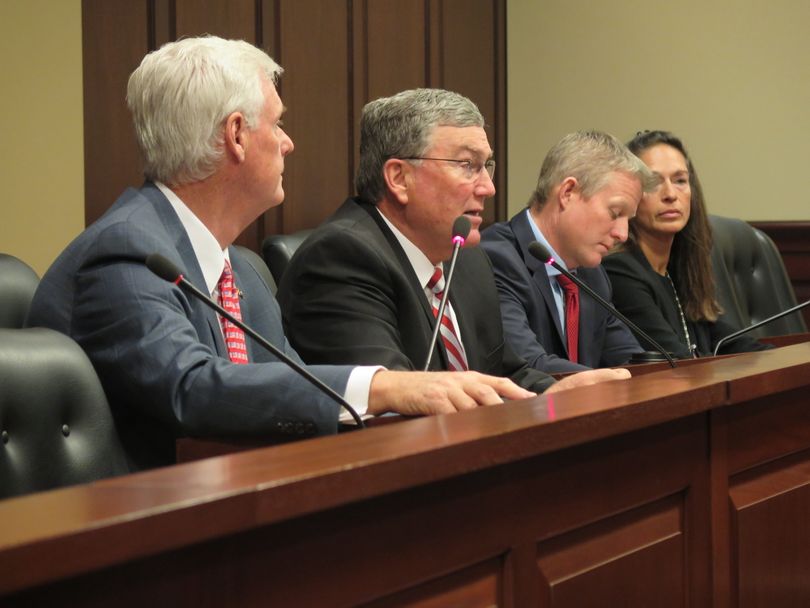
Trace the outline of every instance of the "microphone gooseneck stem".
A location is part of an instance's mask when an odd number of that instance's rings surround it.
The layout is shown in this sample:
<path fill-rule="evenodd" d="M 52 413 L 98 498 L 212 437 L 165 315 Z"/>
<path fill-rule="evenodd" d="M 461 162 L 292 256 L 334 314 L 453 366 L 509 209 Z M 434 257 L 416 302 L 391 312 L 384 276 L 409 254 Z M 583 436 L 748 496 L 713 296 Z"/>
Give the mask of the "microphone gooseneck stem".
<path fill-rule="evenodd" d="M 599 303 L 622 321 L 639 335 L 656 348 L 667 360 L 671 368 L 677 368 L 676 364 L 672 356 L 660 345 L 647 334 L 614 307 L 612 306 L 581 280 L 559 264 L 556 260 L 551 259 L 550 264 L 559 271 L 574 282 L 585 291 Z"/>
<path fill-rule="evenodd" d="M 759 322 L 728 335 L 719 340 L 715 346 L 713 353 L 714 357 L 718 354 L 719 350 L 722 345 L 735 339 L 746 333 L 766 324 L 800 310 L 809 304 L 810 304 L 810 300 L 808 300 L 791 308 L 776 314 Z"/>
<path fill-rule="evenodd" d="M 429 346 L 426 361 L 422 371 L 428 371 L 437 342 L 441 326 L 441 321 L 449 294 L 450 285 L 459 251 L 464 242 L 464 238 L 453 238 L 454 245 L 451 259 L 445 282 L 445 287 L 439 305 L 433 332 Z"/>
<path fill-rule="evenodd" d="M 581 280 L 559 264 L 549 253 L 548 251 L 541 243 L 534 241 L 529 245 L 528 249 L 530 254 L 542 262 L 552 266 L 567 277 L 579 287 L 587 293 L 598 303 L 609 312 L 618 318 L 639 336 L 643 338 L 665 357 L 671 368 L 676 368 L 677 366 L 672 356 L 659 344 L 645 332 L 609 303 L 600 296 L 591 288 Z"/>
<path fill-rule="evenodd" d="M 316 387 L 328 395 L 336 402 L 348 411 L 359 428 L 366 428 L 360 416 L 344 398 L 314 375 L 300 365 L 255 331 L 217 304 L 209 297 L 184 278 L 180 273 L 174 282 L 183 289 L 192 294 L 201 302 L 222 316 L 226 318 L 279 359 Z"/>

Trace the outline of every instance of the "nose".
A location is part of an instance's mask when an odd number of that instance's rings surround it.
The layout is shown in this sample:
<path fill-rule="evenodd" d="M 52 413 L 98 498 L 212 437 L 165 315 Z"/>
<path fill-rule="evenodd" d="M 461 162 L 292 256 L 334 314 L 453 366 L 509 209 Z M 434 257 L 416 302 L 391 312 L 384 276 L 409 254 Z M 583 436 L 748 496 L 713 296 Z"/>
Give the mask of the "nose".
<path fill-rule="evenodd" d="M 293 152 L 294 148 L 294 144 L 292 140 L 285 131 L 281 130 L 282 135 L 281 140 L 281 151 L 283 157 Z"/>
<path fill-rule="evenodd" d="M 482 170 L 476 183 L 475 194 L 486 198 L 494 195 L 496 191 L 494 183 L 488 172 L 484 169 Z"/>
<path fill-rule="evenodd" d="M 672 182 L 668 179 L 664 179 L 659 187 L 660 191 L 661 200 L 665 202 L 674 202 L 677 198 Z"/>
<path fill-rule="evenodd" d="M 619 217 L 614 221 L 611 232 L 611 237 L 618 242 L 624 242 L 628 239 L 629 225 L 629 219 L 626 217 Z"/>

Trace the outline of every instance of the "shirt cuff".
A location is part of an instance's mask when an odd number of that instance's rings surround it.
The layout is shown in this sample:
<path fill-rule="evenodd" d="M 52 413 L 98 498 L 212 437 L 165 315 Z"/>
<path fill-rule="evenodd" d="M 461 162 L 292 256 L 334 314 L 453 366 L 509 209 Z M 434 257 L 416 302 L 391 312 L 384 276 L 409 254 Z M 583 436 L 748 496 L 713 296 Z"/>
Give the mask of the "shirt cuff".
<path fill-rule="evenodd" d="M 353 369 L 349 377 L 343 397 L 356 411 L 360 417 L 364 419 L 372 417 L 370 414 L 367 414 L 370 385 L 374 375 L 379 371 L 387 368 L 381 366 L 361 366 Z M 342 408 L 339 420 L 342 423 L 353 423 L 354 420 L 349 412 Z"/>

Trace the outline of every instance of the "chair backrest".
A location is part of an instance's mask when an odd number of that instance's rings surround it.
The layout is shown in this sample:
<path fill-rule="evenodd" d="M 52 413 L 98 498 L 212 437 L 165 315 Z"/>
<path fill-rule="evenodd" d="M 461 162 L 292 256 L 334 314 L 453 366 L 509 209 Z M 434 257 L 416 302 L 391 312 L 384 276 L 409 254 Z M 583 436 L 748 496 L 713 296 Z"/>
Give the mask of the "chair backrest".
<path fill-rule="evenodd" d="M 22 328 L 24 324 L 33 295 L 39 283 L 39 278 L 35 271 L 26 264 L 14 256 L 0 253 L 0 328 Z"/>
<path fill-rule="evenodd" d="M 127 472 L 126 458 L 115 429 L 110 409 L 100 382 L 91 363 L 81 348 L 70 338 L 53 330 L 42 328 L 0 329 L 0 497 L 7 497 L 90 481 Z"/>
<path fill-rule="evenodd" d="M 312 229 L 308 229 L 289 234 L 272 235 L 264 239 L 262 246 L 262 255 L 274 278 L 278 285 L 286 267 L 296 250 L 313 231 Z"/>
<path fill-rule="evenodd" d="M 277 290 L 277 284 L 267 265 L 261 257 L 253 251 L 246 247 L 237 245 L 236 248 L 239 252 L 246 260 L 258 273 L 267 284 L 273 294 L 275 294 Z"/>
<path fill-rule="evenodd" d="M 796 305 L 796 297 L 779 251 L 769 237 L 742 220 L 711 215 L 709 219 L 713 233 L 712 261 L 720 304 L 725 308 L 727 319 L 742 328 L 762 320 Z M 752 335 L 760 337 L 806 332 L 807 328 L 801 313 L 798 312 L 768 324 L 754 331 Z"/>

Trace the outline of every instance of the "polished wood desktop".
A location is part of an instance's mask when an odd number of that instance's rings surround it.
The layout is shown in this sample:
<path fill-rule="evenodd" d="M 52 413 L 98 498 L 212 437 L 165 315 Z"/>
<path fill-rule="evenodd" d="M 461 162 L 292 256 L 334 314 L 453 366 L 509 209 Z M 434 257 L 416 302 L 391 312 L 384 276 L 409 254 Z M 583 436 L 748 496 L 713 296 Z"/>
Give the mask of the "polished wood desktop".
<path fill-rule="evenodd" d="M 119 478 L 0 502 L 0 605 L 41 605 L 347 606 L 810 606 L 810 396 L 810 343 L 645 374 L 631 379 L 449 416 L 416 419 L 354 433 L 237 453 Z"/>

